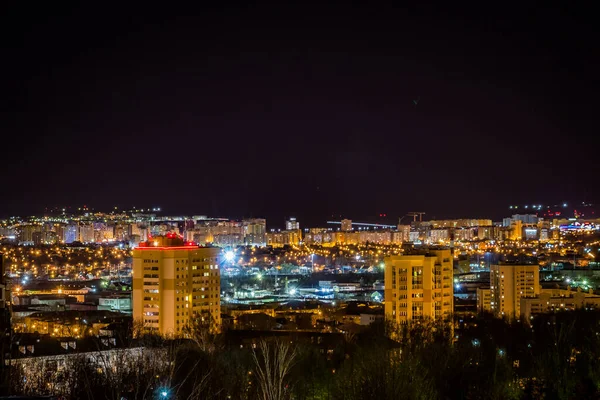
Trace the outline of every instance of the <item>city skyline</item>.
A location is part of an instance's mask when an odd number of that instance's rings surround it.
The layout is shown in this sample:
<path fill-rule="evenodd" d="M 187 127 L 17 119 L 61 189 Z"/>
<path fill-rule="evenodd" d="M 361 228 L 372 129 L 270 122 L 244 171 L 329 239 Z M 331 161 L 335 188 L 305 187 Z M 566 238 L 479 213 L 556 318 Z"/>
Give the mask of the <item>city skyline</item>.
<path fill-rule="evenodd" d="M 596 72 L 598 61 L 590 14 L 576 7 L 534 9 L 522 15 L 507 7 L 484 13 L 477 9 L 409 9 L 349 6 L 296 7 L 292 5 L 220 6 L 190 11 L 185 18 L 163 9 L 92 10 L 85 5 L 73 9 L 61 5 L 32 13 L 16 3 L 6 7 L 3 41 L 7 63 L 3 64 L 5 104 L 1 123 L 11 150 L 4 153 L 3 214 L 18 215 L 39 212 L 48 205 L 93 203 L 99 208 L 152 201 L 174 214 L 200 211 L 209 215 L 260 216 L 275 221 L 292 214 L 312 225 L 337 215 L 359 218 L 421 210 L 438 218 L 473 216 L 500 218 L 507 205 L 535 201 L 559 202 L 571 198 L 594 203 L 599 193 L 595 184 L 595 160 L 582 154 L 597 123 Z"/>
<path fill-rule="evenodd" d="M 594 142 L 600 123 L 598 28 L 596 13 L 585 4 L 426 3 L 197 2 L 190 5 L 81 3 L 12 1 L 4 5 L 0 25 L 2 104 L 0 115 L 2 178 L 0 187 L 0 398 L 213 400 L 292 399 L 532 399 L 600 398 L 600 192 Z"/>
<path fill-rule="evenodd" d="M 522 205 L 509 205 L 504 211 L 496 210 L 485 215 L 462 215 L 440 216 L 426 212 L 384 213 L 373 215 L 354 216 L 350 215 L 331 215 L 321 220 L 310 215 L 299 217 L 300 214 L 285 213 L 274 218 L 266 218 L 268 230 L 286 229 L 290 217 L 301 224 L 303 229 L 326 226 L 331 226 L 331 221 L 339 221 L 346 219 L 356 222 L 370 223 L 394 226 L 400 224 L 409 224 L 414 220 L 419 220 L 419 213 L 421 221 L 489 218 L 496 223 L 500 223 L 511 215 L 520 214 L 524 215 L 531 214 L 547 219 L 580 218 L 596 218 L 599 214 L 600 207 L 596 204 L 581 202 L 564 201 L 550 205 L 534 203 Z M 82 215 L 89 213 L 111 214 L 130 213 L 135 211 L 148 214 L 153 214 L 159 217 L 182 217 L 189 218 L 201 216 L 211 219 L 240 220 L 264 217 L 260 215 L 253 216 L 237 215 L 215 215 L 194 211 L 183 213 L 176 213 L 162 207 L 157 206 L 127 207 L 113 206 L 106 209 L 97 208 L 91 205 L 83 205 L 81 206 L 61 206 L 49 208 L 45 208 L 43 212 L 32 212 L 22 215 L 0 215 L 0 219 L 68 215 Z M 582 214 L 582 209 L 587 211 Z"/>

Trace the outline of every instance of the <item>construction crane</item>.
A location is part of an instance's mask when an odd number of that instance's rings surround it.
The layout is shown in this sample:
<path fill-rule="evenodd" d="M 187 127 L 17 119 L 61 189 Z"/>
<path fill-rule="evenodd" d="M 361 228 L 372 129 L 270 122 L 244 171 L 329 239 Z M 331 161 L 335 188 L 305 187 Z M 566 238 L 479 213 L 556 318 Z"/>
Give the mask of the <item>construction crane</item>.
<path fill-rule="evenodd" d="M 427 213 L 424 212 L 410 212 L 400 218 L 399 220 L 399 224 L 401 224 L 403 219 L 408 216 L 412 216 L 413 218 L 413 222 L 416 222 L 416 217 L 419 216 L 419 221 L 422 221 L 422 215 Z"/>
<path fill-rule="evenodd" d="M 412 216 L 413 218 L 413 222 L 416 222 L 417 215 L 419 218 L 420 223 L 422 220 L 422 215 L 427 214 L 424 212 L 410 212 L 406 215 L 408 216 Z"/>

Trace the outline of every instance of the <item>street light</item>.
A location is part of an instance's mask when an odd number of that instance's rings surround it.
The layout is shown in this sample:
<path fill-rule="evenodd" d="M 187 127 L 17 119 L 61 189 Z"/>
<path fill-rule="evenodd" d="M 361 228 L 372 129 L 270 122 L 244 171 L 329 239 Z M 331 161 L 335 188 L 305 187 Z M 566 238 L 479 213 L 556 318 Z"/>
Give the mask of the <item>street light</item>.
<path fill-rule="evenodd" d="M 232 250 L 225 252 L 224 257 L 226 261 L 230 263 L 234 260 L 235 256 L 235 254 Z"/>

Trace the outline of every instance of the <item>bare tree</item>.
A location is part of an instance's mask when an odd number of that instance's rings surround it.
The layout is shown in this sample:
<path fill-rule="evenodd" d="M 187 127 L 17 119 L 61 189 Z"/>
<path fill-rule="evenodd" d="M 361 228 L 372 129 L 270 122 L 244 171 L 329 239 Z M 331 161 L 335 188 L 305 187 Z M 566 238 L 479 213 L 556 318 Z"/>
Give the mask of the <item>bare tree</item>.
<path fill-rule="evenodd" d="M 291 388 L 289 380 L 289 375 L 297 354 L 295 346 L 291 346 L 290 343 L 280 340 L 276 340 L 270 343 L 263 339 L 259 343 L 259 352 L 253 349 L 253 356 L 256 374 L 260 389 L 261 398 L 264 400 L 284 400 L 289 398 L 291 393 Z"/>
<path fill-rule="evenodd" d="M 209 315 L 203 317 L 199 316 L 189 322 L 183 329 L 182 336 L 187 339 L 191 340 L 199 349 L 207 353 L 211 353 L 215 351 L 217 346 L 218 326 L 213 318 Z"/>
<path fill-rule="evenodd" d="M 207 398 L 205 392 L 209 386 L 209 379 L 211 374 L 211 370 L 204 374 L 194 374 L 194 371 L 198 365 L 199 361 L 197 361 L 195 366 L 187 373 L 182 382 L 177 385 L 176 392 L 176 398 L 182 398 L 182 393 L 180 393 L 180 389 L 182 389 L 187 381 L 191 379 L 193 374 L 193 381 L 191 381 L 191 390 L 189 394 L 184 398 L 187 400 L 198 400 Z M 172 375 L 174 377 L 177 371 L 173 370 Z M 215 397 L 220 393 L 212 393 Z"/>

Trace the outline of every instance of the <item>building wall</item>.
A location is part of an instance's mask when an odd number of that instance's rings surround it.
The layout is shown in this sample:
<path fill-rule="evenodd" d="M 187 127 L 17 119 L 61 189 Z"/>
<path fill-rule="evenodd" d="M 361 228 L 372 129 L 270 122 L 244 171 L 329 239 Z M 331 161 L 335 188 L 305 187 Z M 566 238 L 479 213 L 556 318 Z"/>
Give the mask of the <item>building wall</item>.
<path fill-rule="evenodd" d="M 99 309 L 104 309 L 122 311 L 131 311 L 131 298 L 125 297 L 109 297 L 105 298 L 99 298 Z"/>
<path fill-rule="evenodd" d="M 145 327 L 155 330 L 164 335 L 175 335 L 181 333 L 184 327 L 196 320 L 212 319 L 216 330 L 220 330 L 220 275 L 218 265 L 219 248 L 202 248 L 182 246 L 183 247 L 145 248 L 138 248 L 133 251 L 133 320 L 141 321 Z"/>
<path fill-rule="evenodd" d="M 366 314 L 362 313 L 364 314 L 360 314 L 359 325 L 369 325 L 375 322 L 383 319 L 383 315 L 377 314 Z"/>
<path fill-rule="evenodd" d="M 430 252 L 428 256 L 422 255 L 393 256 L 385 258 L 385 313 L 387 318 L 399 323 L 404 323 L 429 318 L 437 319 L 449 316 L 453 310 L 453 262 L 450 250 L 435 250 Z"/>

